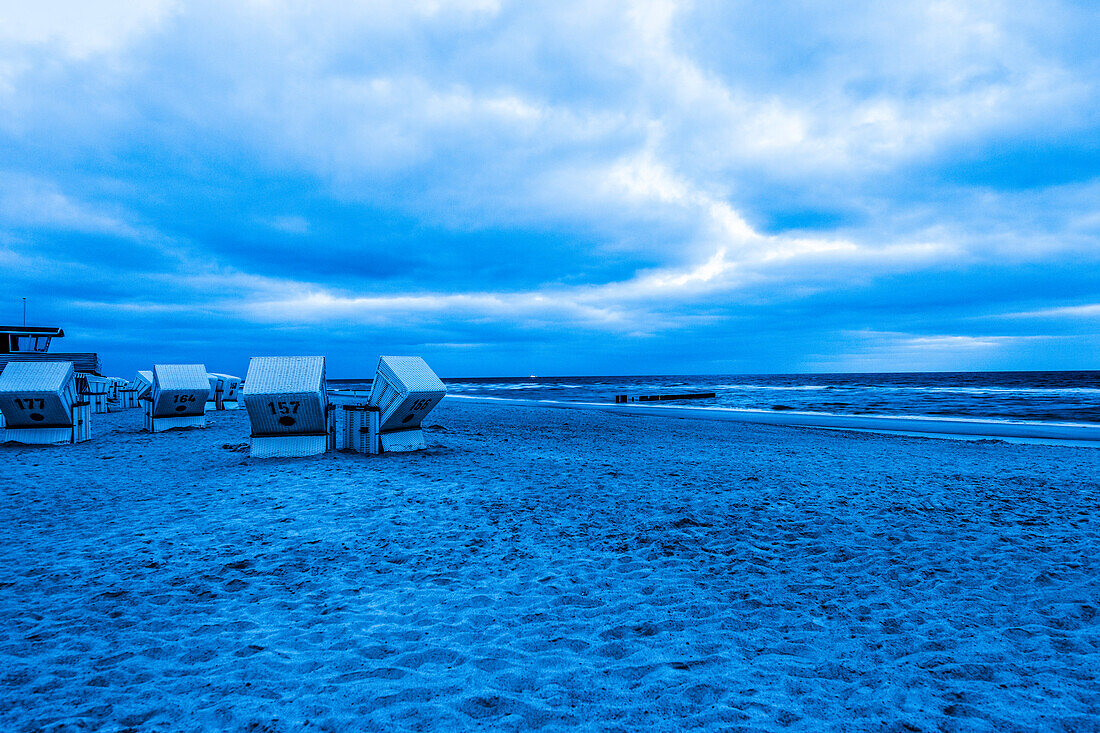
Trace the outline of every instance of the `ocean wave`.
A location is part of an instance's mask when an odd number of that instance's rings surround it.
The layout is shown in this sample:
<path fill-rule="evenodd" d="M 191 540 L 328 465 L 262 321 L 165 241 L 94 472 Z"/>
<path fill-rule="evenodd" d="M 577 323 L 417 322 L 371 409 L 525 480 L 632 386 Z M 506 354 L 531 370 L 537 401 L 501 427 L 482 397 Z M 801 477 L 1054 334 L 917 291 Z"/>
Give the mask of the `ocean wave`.
<path fill-rule="evenodd" d="M 767 390 L 790 391 L 809 391 L 826 390 L 834 388 L 834 385 L 764 385 L 737 384 L 733 385 L 700 385 L 700 387 L 705 386 L 715 390 Z M 846 387 L 849 385 L 842 385 Z"/>
<path fill-rule="evenodd" d="M 617 395 L 655 395 L 685 393 L 716 392 L 716 397 L 691 401 L 690 406 L 734 409 L 819 412 L 837 415 L 902 415 L 962 419 L 1068 421 L 1100 422 L 1100 373 L 1033 374 L 987 374 L 965 375 L 790 375 L 772 378 L 755 375 L 721 375 L 686 378 L 676 376 L 529 378 L 447 381 L 451 394 L 508 397 L 530 400 L 563 400 L 574 402 L 612 403 Z"/>
<path fill-rule="evenodd" d="M 821 390 L 854 390 L 870 392 L 880 391 L 887 392 L 943 393 L 962 394 L 1093 394 L 1100 395 L 1100 388 L 1086 387 L 1026 387 L 1004 386 L 950 386 L 942 387 L 918 385 L 871 385 L 849 384 L 825 385 L 746 385 L 713 385 L 709 389 L 734 390 L 816 391 Z"/>

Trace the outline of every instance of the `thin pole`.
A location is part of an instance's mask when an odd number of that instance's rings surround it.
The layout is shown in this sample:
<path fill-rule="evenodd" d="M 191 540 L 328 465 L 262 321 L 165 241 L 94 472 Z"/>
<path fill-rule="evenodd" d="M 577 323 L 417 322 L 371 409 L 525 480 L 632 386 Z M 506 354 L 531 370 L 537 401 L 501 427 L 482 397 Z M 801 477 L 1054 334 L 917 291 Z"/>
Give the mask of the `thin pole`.
<path fill-rule="evenodd" d="M 26 297 L 22 297 L 23 303 L 23 325 L 25 328 L 26 324 Z"/>

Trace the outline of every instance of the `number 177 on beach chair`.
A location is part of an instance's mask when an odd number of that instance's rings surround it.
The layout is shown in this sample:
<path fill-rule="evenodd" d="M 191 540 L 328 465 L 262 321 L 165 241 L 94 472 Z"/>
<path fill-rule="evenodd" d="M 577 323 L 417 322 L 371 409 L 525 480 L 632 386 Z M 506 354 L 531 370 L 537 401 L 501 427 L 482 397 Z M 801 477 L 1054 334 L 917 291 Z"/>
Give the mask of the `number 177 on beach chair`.
<path fill-rule="evenodd" d="M 90 404 L 79 395 L 73 362 L 9 362 L 0 375 L 0 409 L 7 424 L 5 440 L 29 444 L 74 443 L 90 439 Z"/>

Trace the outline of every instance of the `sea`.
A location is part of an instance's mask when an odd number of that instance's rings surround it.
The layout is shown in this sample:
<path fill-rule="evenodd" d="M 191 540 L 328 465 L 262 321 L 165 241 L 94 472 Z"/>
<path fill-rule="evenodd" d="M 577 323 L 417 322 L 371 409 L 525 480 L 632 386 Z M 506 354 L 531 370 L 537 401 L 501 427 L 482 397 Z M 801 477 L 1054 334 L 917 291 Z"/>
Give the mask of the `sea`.
<path fill-rule="evenodd" d="M 714 398 L 661 401 L 670 408 L 679 405 L 856 415 L 928 416 L 972 419 L 1074 423 L 1100 423 L 1100 371 L 935 372 L 879 373 L 683 375 L 456 378 L 444 379 L 450 394 L 514 399 L 614 403 L 616 398 L 714 392 Z M 356 391 L 369 389 L 370 379 L 329 380 L 329 388 Z"/>

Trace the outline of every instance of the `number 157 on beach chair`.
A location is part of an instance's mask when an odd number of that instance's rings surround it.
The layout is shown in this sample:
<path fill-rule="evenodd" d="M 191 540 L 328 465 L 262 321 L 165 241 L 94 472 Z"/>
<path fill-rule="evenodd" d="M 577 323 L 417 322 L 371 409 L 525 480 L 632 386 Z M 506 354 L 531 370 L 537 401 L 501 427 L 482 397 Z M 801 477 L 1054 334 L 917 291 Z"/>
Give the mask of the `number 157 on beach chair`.
<path fill-rule="evenodd" d="M 241 394 L 251 423 L 251 456 L 259 458 L 278 457 L 302 457 L 322 454 L 330 447 L 329 412 L 325 381 L 325 358 L 320 356 L 297 356 L 293 357 L 252 357 Z"/>

